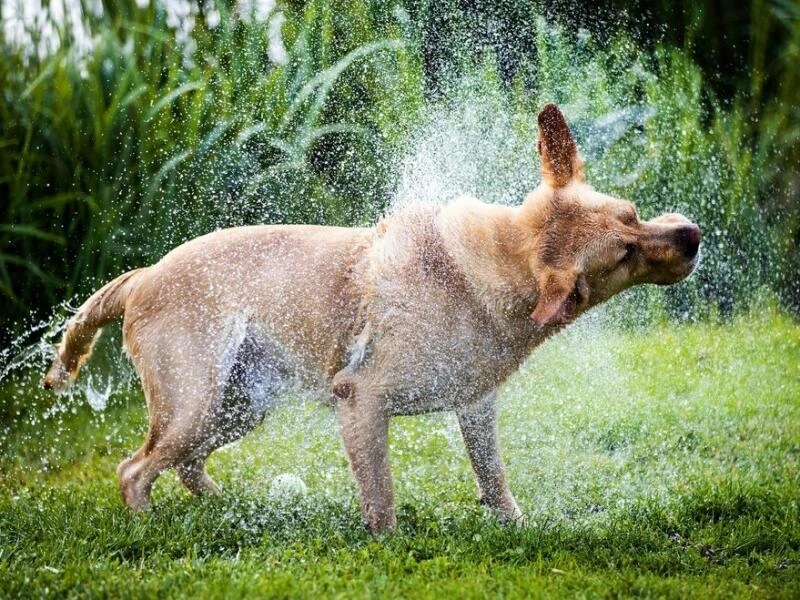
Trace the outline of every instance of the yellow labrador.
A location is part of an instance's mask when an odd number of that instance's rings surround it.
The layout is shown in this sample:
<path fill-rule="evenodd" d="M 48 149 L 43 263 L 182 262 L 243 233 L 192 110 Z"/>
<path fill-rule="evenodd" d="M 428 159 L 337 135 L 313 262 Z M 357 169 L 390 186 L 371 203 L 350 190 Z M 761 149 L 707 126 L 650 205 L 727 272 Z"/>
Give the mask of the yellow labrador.
<path fill-rule="evenodd" d="M 369 229 L 310 226 L 251 226 L 214 232 L 179 246 L 155 265 L 125 273 L 91 296 L 70 321 L 44 385 L 53 389 L 69 384 L 88 355 L 98 329 L 122 315 L 125 346 L 142 381 L 151 419 L 145 444 L 117 468 L 125 504 L 138 510 L 148 506 L 152 484 L 162 470 L 175 468 L 186 487 L 194 493 L 217 491 L 204 466 L 209 453 L 255 428 L 286 387 L 298 383 L 325 390 L 334 403 L 345 448 L 360 489 L 363 519 L 374 532 L 396 526 L 387 443 L 389 419 L 396 415 L 453 409 L 457 415 L 483 503 L 507 521 L 522 517 L 506 482 L 497 433 L 495 388 L 513 373 L 539 343 L 592 307 L 628 287 L 642 283 L 672 284 L 688 276 L 696 264 L 701 230 L 681 215 L 670 214 L 642 223 L 631 203 L 598 193 L 583 181 L 582 164 L 564 116 L 550 103 L 538 115 L 543 181 L 518 207 L 490 205 L 464 198 L 443 207 L 419 206 L 397 211 Z"/>

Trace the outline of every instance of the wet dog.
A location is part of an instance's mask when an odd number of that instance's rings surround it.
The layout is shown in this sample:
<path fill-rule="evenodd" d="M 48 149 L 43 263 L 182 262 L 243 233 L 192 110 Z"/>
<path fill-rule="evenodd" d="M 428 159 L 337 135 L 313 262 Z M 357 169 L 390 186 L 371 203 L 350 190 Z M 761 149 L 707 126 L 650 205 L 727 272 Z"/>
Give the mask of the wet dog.
<path fill-rule="evenodd" d="M 396 526 L 387 442 L 389 419 L 394 415 L 455 410 L 482 500 L 505 521 L 522 517 L 506 482 L 497 433 L 495 389 L 514 372 L 538 344 L 583 313 L 630 286 L 643 283 L 674 284 L 690 274 L 696 263 L 701 230 L 682 216 L 671 213 L 643 223 L 631 203 L 596 192 L 585 183 L 576 144 L 561 111 L 552 103 L 539 112 L 539 150 L 544 181 L 517 207 L 490 205 L 464 198 L 442 207 L 420 206 L 397 211 L 370 228 L 306 226 L 254 226 L 217 231 L 179 246 L 155 265 L 125 273 L 95 293 L 71 319 L 44 385 L 54 389 L 69 384 L 90 352 L 97 330 L 122 315 L 125 346 L 142 382 L 149 410 L 149 430 L 144 445 L 118 468 L 123 499 L 132 509 L 146 508 L 154 480 L 164 469 L 175 468 L 186 487 L 194 493 L 218 491 L 205 470 L 205 460 L 215 449 L 246 434 L 262 420 L 287 386 L 299 384 L 324 390 L 335 406 L 343 442 L 360 490 L 363 519 L 374 532 Z"/>

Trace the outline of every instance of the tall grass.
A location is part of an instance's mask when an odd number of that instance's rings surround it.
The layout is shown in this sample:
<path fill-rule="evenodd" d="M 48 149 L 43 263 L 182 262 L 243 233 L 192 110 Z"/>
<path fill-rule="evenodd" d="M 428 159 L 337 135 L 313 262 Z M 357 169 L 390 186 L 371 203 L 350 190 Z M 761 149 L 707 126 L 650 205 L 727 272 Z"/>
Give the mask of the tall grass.
<path fill-rule="evenodd" d="M 99 36 L 93 54 L 80 61 L 65 47 L 40 62 L 2 43 L 0 67 L 0 186 L 4 199 L 0 221 L 0 293 L 14 306 L 8 314 L 19 316 L 28 306 L 41 307 L 88 289 L 121 269 L 153 260 L 180 241 L 218 227 L 255 222 L 351 222 L 380 209 L 382 198 L 363 191 L 381 191 L 385 180 L 384 156 L 397 136 L 397 122 L 409 123 L 418 109 L 419 63 L 403 38 L 399 26 L 366 3 L 352 2 L 347 15 L 358 18 L 358 28 L 337 22 L 333 5 L 317 0 L 290 14 L 283 33 L 289 56 L 286 66 L 273 64 L 267 56 L 267 27 L 235 20 L 221 5 L 223 26 L 212 30 L 200 24 L 194 30 L 196 63 L 188 65 L 159 9 L 137 10 L 132 2 L 93 25 Z"/>
<path fill-rule="evenodd" d="M 431 40 L 430 19 L 446 17 L 435 4 L 370 3 L 364 0 L 313 0 L 301 6 L 286 3 L 283 36 L 289 59 L 283 65 L 270 61 L 268 26 L 235 19 L 229 4 L 220 5 L 222 27 L 206 27 L 202 10 L 192 35 L 197 47 L 189 61 L 159 8 L 138 9 L 133 1 L 114 4 L 90 23 L 98 38 L 91 55 L 78 59 L 67 45 L 40 61 L 0 42 L 0 294 L 7 306 L 1 325 L 21 324 L 30 309 L 39 314 L 65 298 L 85 293 L 124 269 L 151 262 L 181 241 L 219 227 L 261 222 L 365 223 L 375 218 L 399 194 L 424 196 L 423 184 L 404 188 L 404 168 L 429 160 L 420 154 L 426 135 L 436 132 L 444 149 L 432 162 L 459 155 L 459 140 L 470 144 L 459 165 L 474 175 L 469 182 L 455 172 L 440 193 L 473 192 L 488 200 L 514 202 L 536 184 L 535 113 L 545 101 L 561 102 L 588 160 L 588 178 L 597 188 L 633 199 L 647 218 L 666 209 L 681 210 L 699 221 L 704 230 L 704 264 L 693 282 L 662 295 L 644 291 L 655 311 L 677 315 L 725 312 L 765 285 L 797 303 L 799 207 L 795 201 L 798 176 L 785 173 L 796 153 L 798 104 L 787 87 L 753 135 L 751 92 L 728 104 L 717 100 L 687 51 L 663 46 L 644 51 L 622 30 L 599 41 L 587 33 L 577 35 L 543 20 L 533 9 L 514 18 L 530 46 L 510 81 L 504 68 L 503 42 L 477 47 L 454 28 L 452 38 Z M 432 86 L 430 65 L 425 62 L 433 42 L 450 52 Z M 800 38 L 791 4 L 785 4 L 785 26 L 795 28 L 785 52 L 797 56 Z M 786 82 L 796 80 L 796 70 L 786 69 Z M 443 135 L 445 122 L 453 123 L 451 134 Z"/>

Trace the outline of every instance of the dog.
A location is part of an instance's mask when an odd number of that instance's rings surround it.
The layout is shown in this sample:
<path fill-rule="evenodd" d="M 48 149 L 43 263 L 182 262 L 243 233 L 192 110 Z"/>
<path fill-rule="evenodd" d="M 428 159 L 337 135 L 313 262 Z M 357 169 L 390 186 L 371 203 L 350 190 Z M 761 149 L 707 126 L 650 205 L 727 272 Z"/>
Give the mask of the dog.
<path fill-rule="evenodd" d="M 149 413 L 149 429 L 143 447 L 118 466 L 122 500 L 133 509 L 147 508 L 154 479 L 165 469 L 175 468 L 184 486 L 196 494 L 219 491 L 205 470 L 205 460 L 216 449 L 245 435 L 262 421 L 287 387 L 299 384 L 324 391 L 334 406 L 347 456 L 359 486 L 363 521 L 375 533 L 396 527 L 387 438 L 391 416 L 451 410 L 456 413 L 482 502 L 505 521 L 521 521 L 522 515 L 507 484 L 498 438 L 495 391 L 542 342 L 591 308 L 637 283 L 673 284 L 686 278 L 697 264 L 701 233 L 699 227 L 680 214 L 667 214 L 644 223 L 630 202 L 596 192 L 584 181 L 583 164 L 564 115 L 550 103 L 538 114 L 542 183 L 516 207 L 490 205 L 465 197 L 444 206 L 414 206 L 394 212 L 369 228 L 350 228 L 302 225 L 240 227 L 217 231 L 182 244 L 154 265 L 125 273 L 92 295 L 71 318 L 44 383 L 45 388 L 63 388 L 75 378 L 100 328 L 123 315 L 124 345 L 142 382 Z"/>

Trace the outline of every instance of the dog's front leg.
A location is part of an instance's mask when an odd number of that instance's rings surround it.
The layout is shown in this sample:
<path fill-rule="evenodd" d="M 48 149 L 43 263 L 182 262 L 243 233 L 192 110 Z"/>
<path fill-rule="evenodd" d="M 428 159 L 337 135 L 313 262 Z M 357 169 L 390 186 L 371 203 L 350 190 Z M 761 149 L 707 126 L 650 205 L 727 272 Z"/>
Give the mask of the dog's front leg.
<path fill-rule="evenodd" d="M 508 487 L 505 475 L 505 467 L 499 444 L 495 393 L 490 393 L 477 404 L 458 410 L 457 414 L 461 431 L 479 490 L 481 503 L 494 510 L 505 523 L 509 521 L 519 524 L 523 524 L 523 517 Z"/>
<path fill-rule="evenodd" d="M 388 430 L 389 416 L 382 398 L 358 394 L 358 390 L 350 389 L 350 393 L 345 397 L 338 398 L 336 410 L 344 444 L 351 466 L 360 488 L 362 517 L 373 533 L 394 529 L 396 525 L 391 474 L 388 455 Z"/>

